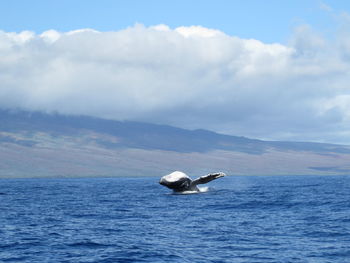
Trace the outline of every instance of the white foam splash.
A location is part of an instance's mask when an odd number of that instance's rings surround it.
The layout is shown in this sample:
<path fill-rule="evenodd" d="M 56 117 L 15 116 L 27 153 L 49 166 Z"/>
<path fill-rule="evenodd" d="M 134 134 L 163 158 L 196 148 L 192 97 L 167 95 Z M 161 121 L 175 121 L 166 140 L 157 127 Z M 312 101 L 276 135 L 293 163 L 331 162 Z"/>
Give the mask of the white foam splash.
<path fill-rule="evenodd" d="M 202 194 L 203 192 L 207 192 L 211 189 L 208 187 L 199 187 L 199 190 Z"/>
<path fill-rule="evenodd" d="M 208 192 L 211 189 L 208 187 L 198 187 L 199 191 L 189 190 L 190 191 L 176 192 L 172 193 L 174 194 L 178 194 L 182 195 L 191 194 L 196 194 Z"/>

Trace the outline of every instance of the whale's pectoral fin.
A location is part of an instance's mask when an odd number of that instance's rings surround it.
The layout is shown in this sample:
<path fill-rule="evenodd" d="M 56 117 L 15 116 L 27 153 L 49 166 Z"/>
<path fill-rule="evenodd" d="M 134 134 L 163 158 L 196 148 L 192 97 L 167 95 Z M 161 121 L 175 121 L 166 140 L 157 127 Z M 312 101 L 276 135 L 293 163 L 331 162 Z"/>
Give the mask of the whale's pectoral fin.
<path fill-rule="evenodd" d="M 205 184 L 213 180 L 217 179 L 221 177 L 226 176 L 226 174 L 221 172 L 217 173 L 211 173 L 207 175 L 202 176 L 192 181 L 191 186 L 194 186 L 200 184 Z"/>

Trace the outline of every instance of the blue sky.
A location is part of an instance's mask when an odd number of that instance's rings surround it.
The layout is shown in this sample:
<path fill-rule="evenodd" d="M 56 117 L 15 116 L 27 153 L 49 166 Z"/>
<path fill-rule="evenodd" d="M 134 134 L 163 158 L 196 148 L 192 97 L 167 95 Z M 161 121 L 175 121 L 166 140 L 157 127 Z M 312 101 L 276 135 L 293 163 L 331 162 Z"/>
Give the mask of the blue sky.
<path fill-rule="evenodd" d="M 350 10 L 350 1 L 335 1 L 325 2 L 317 0 L 290 0 L 286 1 L 274 0 L 263 1 L 259 0 L 238 1 L 234 0 L 178 0 L 174 1 L 154 0 L 101 0 L 97 1 L 87 0 L 35 0 L 31 1 L 21 0 L 2 0 L 0 4 L 0 28 L 5 31 L 14 31 L 31 30 L 39 33 L 51 29 L 62 31 L 68 31 L 83 28 L 91 28 L 101 31 L 113 31 L 123 29 L 136 23 L 141 23 L 147 26 L 165 24 L 172 28 L 183 26 L 199 25 L 210 28 L 218 29 L 230 35 L 234 35 L 243 38 L 252 38 L 267 42 L 283 42 L 287 41 L 294 27 L 301 24 L 308 24 L 325 34 L 331 32 L 335 26 L 334 18 L 323 6 L 328 6 L 338 12 Z"/>
<path fill-rule="evenodd" d="M 269 1 L 252 0 L 248 1 L 183 1 L 133 0 L 123 1 L 35 0 L 31 1 L 3 0 L 0 5 L 0 108 L 17 108 L 69 114 L 81 114 L 113 119 L 142 121 L 165 124 L 192 129 L 203 128 L 223 133 L 263 139 L 329 142 L 350 144 L 350 1 L 321 2 L 317 0 Z"/>

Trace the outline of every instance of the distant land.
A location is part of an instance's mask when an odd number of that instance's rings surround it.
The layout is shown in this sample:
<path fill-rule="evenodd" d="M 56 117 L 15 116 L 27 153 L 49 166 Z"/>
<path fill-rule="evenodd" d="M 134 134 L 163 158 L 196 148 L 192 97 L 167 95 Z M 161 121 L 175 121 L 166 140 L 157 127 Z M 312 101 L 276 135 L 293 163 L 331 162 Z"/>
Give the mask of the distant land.
<path fill-rule="evenodd" d="M 206 130 L 188 130 L 165 125 L 126 121 L 120 121 L 108 120 L 86 116 L 78 116 L 21 111 L 0 110 L 0 178 L 30 177 L 68 177 L 113 176 L 161 176 L 175 170 L 181 170 L 193 176 L 202 175 L 210 172 L 221 171 L 231 175 L 327 175 L 350 174 L 350 146 L 320 143 L 302 142 L 267 141 L 220 134 Z"/>

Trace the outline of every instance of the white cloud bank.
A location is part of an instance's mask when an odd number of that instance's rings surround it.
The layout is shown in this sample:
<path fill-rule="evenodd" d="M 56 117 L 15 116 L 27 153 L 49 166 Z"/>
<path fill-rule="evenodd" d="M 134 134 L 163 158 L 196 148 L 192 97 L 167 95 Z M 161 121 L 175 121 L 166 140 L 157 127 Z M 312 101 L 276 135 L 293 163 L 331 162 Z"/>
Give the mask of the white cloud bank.
<path fill-rule="evenodd" d="M 0 108 L 54 111 L 69 114 L 83 114 L 121 120 L 137 120 L 168 124 L 189 128 L 205 128 L 222 132 L 259 138 L 322 141 L 350 143 L 350 33 L 342 29 L 334 40 L 329 41 L 316 34 L 306 26 L 298 28 L 288 45 L 276 44 L 266 44 L 254 39 L 245 39 L 229 36 L 220 31 L 196 26 L 171 29 L 164 24 L 146 28 L 141 24 L 116 32 L 100 32 L 90 29 L 84 29 L 63 33 L 50 30 L 38 35 L 31 32 L 12 33 L 0 32 Z"/>

